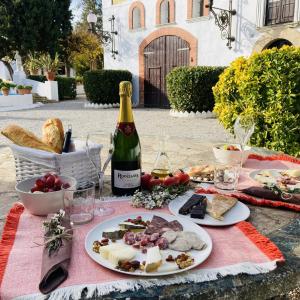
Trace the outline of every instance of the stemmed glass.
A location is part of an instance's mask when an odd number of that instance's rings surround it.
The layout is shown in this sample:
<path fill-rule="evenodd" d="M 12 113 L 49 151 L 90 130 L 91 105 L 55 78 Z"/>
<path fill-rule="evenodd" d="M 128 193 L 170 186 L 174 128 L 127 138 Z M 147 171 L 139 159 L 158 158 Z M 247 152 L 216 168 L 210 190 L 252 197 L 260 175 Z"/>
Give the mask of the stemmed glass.
<path fill-rule="evenodd" d="M 99 161 L 92 155 L 91 150 L 92 143 L 90 138 L 90 134 L 88 134 L 86 138 L 86 151 L 87 155 L 97 174 L 99 185 L 99 197 L 100 203 L 103 203 L 103 196 L 104 178 L 104 174 L 105 170 L 107 167 L 112 155 L 112 140 L 111 138 L 111 143 L 109 151 L 109 155 L 105 163 L 104 164 L 103 169 L 101 163 L 101 157 Z M 95 211 L 95 215 L 104 216 L 108 216 L 114 213 L 115 209 L 106 205 L 98 204 L 98 206 L 96 202 Z M 99 133 L 93 134 L 95 133 L 91 134 L 93 139 L 100 136 L 100 134 Z"/>
<path fill-rule="evenodd" d="M 251 137 L 254 132 L 255 126 L 255 121 L 253 117 L 248 115 L 239 115 L 234 124 L 234 133 L 237 140 L 240 145 L 241 149 L 241 158 L 240 167 L 242 167 L 244 152 L 245 148 Z"/>

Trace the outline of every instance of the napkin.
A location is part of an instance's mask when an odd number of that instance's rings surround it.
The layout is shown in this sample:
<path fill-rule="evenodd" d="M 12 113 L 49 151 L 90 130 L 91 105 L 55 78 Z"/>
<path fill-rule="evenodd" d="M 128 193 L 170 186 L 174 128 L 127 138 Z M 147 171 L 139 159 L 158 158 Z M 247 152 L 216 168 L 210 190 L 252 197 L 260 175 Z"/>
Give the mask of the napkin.
<path fill-rule="evenodd" d="M 253 186 L 251 187 L 240 190 L 242 192 L 249 195 L 260 198 L 278 201 L 282 201 L 290 203 L 299 204 L 300 204 L 300 194 L 291 194 L 291 197 L 289 198 L 281 197 L 281 195 L 279 194 L 277 194 L 273 191 L 269 189 L 264 188 L 264 187 Z"/>
<path fill-rule="evenodd" d="M 57 251 L 53 253 L 49 257 L 48 250 L 44 247 L 42 256 L 41 279 L 41 281 L 39 285 L 39 289 L 43 294 L 47 294 L 54 290 L 63 282 L 67 279 L 68 275 L 68 269 L 71 257 L 72 247 L 72 240 L 63 240 L 63 244 Z M 70 229 L 70 223 L 65 220 L 61 223 L 66 229 Z"/>

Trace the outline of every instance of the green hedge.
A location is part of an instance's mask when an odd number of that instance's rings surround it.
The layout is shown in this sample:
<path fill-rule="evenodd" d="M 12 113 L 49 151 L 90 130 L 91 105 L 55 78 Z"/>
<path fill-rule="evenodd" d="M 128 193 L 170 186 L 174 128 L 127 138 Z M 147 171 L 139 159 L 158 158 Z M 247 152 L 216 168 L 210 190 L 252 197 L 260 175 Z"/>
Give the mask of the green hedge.
<path fill-rule="evenodd" d="M 88 100 L 93 103 L 111 104 L 115 103 L 119 103 L 119 83 L 122 81 L 132 81 L 132 75 L 129 71 L 121 70 L 96 70 L 94 71 L 89 71 L 85 72 L 83 78 L 84 89 Z"/>
<path fill-rule="evenodd" d="M 76 89 L 76 79 L 71 77 L 57 76 L 56 75 L 55 79 L 58 83 L 58 88 L 59 100 L 74 99 L 75 99 L 77 94 Z M 47 80 L 45 75 L 29 75 L 28 78 L 29 79 L 41 82 L 45 82 Z"/>
<path fill-rule="evenodd" d="M 219 75 L 224 71 L 225 67 L 215 67 L 199 66 L 197 67 L 178 67 L 172 70 L 167 76 L 167 89 L 169 101 L 172 108 L 178 111 L 198 112 L 207 111 L 212 111 L 214 104 L 214 100 L 212 88 L 218 81 Z"/>
<path fill-rule="evenodd" d="M 60 100 L 69 99 L 75 99 L 77 95 L 76 88 L 76 79 L 71 77 L 68 77 L 56 76 L 55 80 L 58 82 L 58 90 L 59 98 Z"/>
<path fill-rule="evenodd" d="M 216 104 L 214 110 L 223 126 L 233 132 L 233 125 L 238 115 L 248 115 L 256 119 L 256 124 L 255 131 L 251 139 L 251 144 L 255 146 L 264 147 L 278 151 L 282 151 L 291 155 L 300 156 L 300 48 L 292 47 L 284 47 L 280 49 L 275 48 L 254 54 L 247 59 L 243 57 L 236 59 L 224 72 L 220 77 L 218 84 L 214 87 L 214 92 Z"/>
<path fill-rule="evenodd" d="M 45 82 L 47 80 L 46 77 L 47 76 L 41 75 L 28 75 L 27 78 L 33 80 L 40 82 Z"/>

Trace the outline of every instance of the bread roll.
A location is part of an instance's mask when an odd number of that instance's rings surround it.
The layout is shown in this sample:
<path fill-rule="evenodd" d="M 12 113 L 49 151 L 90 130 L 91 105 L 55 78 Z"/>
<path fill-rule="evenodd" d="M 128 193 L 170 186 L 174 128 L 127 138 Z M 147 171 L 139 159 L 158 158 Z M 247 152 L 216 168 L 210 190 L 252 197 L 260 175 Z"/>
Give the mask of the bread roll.
<path fill-rule="evenodd" d="M 42 130 L 43 135 L 42 140 L 44 143 L 48 145 L 52 148 L 58 153 L 62 153 L 64 138 L 64 131 L 62 123 L 60 119 L 48 119 L 44 124 Z"/>
<path fill-rule="evenodd" d="M 20 146 L 33 148 L 50 152 L 55 152 L 54 149 L 49 146 L 37 137 L 31 132 L 25 129 L 24 129 L 17 125 L 10 125 L 0 132 L 14 143 Z"/>

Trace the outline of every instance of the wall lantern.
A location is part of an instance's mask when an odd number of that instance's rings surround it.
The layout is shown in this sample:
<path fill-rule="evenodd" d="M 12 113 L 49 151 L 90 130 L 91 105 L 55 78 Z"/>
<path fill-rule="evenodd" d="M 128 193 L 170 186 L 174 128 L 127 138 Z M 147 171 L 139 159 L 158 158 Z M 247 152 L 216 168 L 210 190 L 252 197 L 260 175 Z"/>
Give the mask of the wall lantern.
<path fill-rule="evenodd" d="M 88 16 L 87 17 L 87 21 L 89 24 L 89 31 L 93 33 L 94 34 L 96 34 L 103 44 L 107 45 L 111 44 L 111 56 L 115 59 L 116 59 L 116 55 L 118 55 L 118 51 L 116 50 L 115 41 L 115 37 L 118 33 L 115 29 L 115 18 L 113 14 L 111 18 L 109 18 L 109 22 L 111 23 L 111 31 L 96 30 L 96 27 L 97 17 L 93 12 L 89 12 Z"/>
<path fill-rule="evenodd" d="M 215 19 L 215 23 L 219 28 L 221 32 L 221 38 L 225 40 L 227 40 L 227 42 L 226 46 L 230 49 L 232 49 L 232 42 L 236 41 L 235 40 L 235 36 L 234 38 L 231 33 L 232 27 L 232 16 L 236 15 L 236 10 L 232 8 L 232 0 L 229 0 L 229 9 L 224 9 L 218 8 L 213 6 L 213 0 L 209 0 L 209 4 L 206 4 L 205 8 L 209 8 L 209 10 L 213 15 Z"/>

